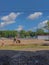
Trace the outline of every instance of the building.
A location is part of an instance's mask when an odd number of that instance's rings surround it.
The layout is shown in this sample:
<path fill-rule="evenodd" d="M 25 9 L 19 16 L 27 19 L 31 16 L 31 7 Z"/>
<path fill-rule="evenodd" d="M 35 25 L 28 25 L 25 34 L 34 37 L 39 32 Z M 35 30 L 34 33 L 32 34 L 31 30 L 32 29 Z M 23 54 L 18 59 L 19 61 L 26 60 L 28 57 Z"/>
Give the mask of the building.
<path fill-rule="evenodd" d="M 48 40 L 49 40 L 49 35 L 47 34 L 45 35 L 39 35 L 38 34 L 37 39 Z"/>

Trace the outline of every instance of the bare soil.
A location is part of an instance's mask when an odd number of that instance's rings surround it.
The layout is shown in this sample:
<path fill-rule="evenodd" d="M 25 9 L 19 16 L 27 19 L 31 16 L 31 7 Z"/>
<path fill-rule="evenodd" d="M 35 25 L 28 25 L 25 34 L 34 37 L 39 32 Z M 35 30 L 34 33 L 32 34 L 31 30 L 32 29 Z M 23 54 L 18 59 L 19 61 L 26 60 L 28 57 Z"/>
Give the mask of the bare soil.
<path fill-rule="evenodd" d="M 49 45 L 49 41 L 44 40 L 32 39 L 18 39 L 20 40 L 20 44 L 39 44 L 48 43 Z M 4 44 L 5 45 L 16 44 L 18 44 L 12 40 L 14 39 L 12 39 L 2 38 L 4 39 L 0 39 L 0 46 L 3 42 Z"/>

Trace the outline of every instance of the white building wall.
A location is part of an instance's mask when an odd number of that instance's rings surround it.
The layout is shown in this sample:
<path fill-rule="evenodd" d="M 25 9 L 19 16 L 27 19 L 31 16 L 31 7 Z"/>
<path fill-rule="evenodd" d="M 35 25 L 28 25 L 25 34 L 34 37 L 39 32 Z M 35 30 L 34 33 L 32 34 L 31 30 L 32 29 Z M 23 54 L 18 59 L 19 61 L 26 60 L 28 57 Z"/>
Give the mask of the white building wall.
<path fill-rule="evenodd" d="M 46 36 L 37 36 L 38 39 L 49 40 L 49 36 L 48 35 Z"/>

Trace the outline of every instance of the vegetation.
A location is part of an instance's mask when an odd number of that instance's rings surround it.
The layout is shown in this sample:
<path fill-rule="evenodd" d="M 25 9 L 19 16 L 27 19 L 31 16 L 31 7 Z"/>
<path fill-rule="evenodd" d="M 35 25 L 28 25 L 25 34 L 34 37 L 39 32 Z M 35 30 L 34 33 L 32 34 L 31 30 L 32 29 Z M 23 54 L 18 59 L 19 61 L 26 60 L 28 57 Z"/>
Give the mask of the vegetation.
<path fill-rule="evenodd" d="M 36 32 L 30 31 L 21 30 L 20 32 L 16 31 L 0 31 L 0 37 L 6 37 L 6 38 L 18 36 L 18 33 L 20 37 L 23 38 L 27 38 L 28 37 L 29 38 L 37 35 L 48 34 L 49 34 L 49 22 L 49 20 L 43 28 L 47 30 L 48 30 L 48 32 L 46 32 L 42 29 L 37 29 L 37 31 Z"/>
<path fill-rule="evenodd" d="M 11 37 L 9 38 L 13 37 L 18 36 L 19 33 L 19 37 L 22 38 L 28 38 L 26 37 L 30 38 L 35 37 L 33 36 L 44 34 L 49 34 L 43 31 L 45 30 L 39 29 L 38 28 L 36 32 L 28 31 L 23 30 L 19 32 L 17 31 L 0 31 L 0 37 L 4 37 L 8 38 Z"/>
<path fill-rule="evenodd" d="M 45 34 L 44 30 L 42 29 L 37 29 L 36 34 L 39 35 Z"/>
<path fill-rule="evenodd" d="M 6 38 L 18 36 L 18 33 L 21 38 L 32 37 L 35 35 L 34 32 L 30 31 L 27 31 L 23 30 L 19 32 L 17 31 L 0 31 L 0 37 L 6 37 Z"/>
<path fill-rule="evenodd" d="M 34 50 L 42 50 L 40 49 L 45 50 L 45 49 L 49 50 L 49 46 L 45 46 L 38 44 L 29 44 L 23 45 L 25 44 L 21 44 L 19 45 L 15 45 L 3 46 L 1 47 L 0 45 L 0 50 L 23 50 L 23 49 L 27 51 L 27 49 L 28 51 L 30 47 L 30 51 L 32 48 L 32 52 Z"/>
<path fill-rule="evenodd" d="M 48 29 L 48 34 L 49 32 L 49 20 L 44 27 L 47 31 Z"/>
<path fill-rule="evenodd" d="M 14 37 L 17 36 L 18 32 L 16 31 L 0 31 L 0 37 L 8 37 L 6 38 L 10 37 Z"/>

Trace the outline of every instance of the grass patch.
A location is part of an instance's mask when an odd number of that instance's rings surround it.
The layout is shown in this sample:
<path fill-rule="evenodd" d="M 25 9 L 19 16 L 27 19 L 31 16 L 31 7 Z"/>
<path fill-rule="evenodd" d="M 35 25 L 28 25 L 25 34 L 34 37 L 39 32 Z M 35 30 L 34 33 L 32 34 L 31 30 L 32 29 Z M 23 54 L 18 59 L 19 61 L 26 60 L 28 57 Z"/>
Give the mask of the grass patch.
<path fill-rule="evenodd" d="M 49 46 L 42 46 L 38 44 L 25 44 L 27 45 L 21 44 L 16 44 L 18 45 L 13 45 L 3 46 L 1 47 L 0 45 L 0 50 L 20 50 L 30 48 L 35 49 L 33 48 L 37 49 L 39 48 L 40 49 L 49 49 Z"/>

